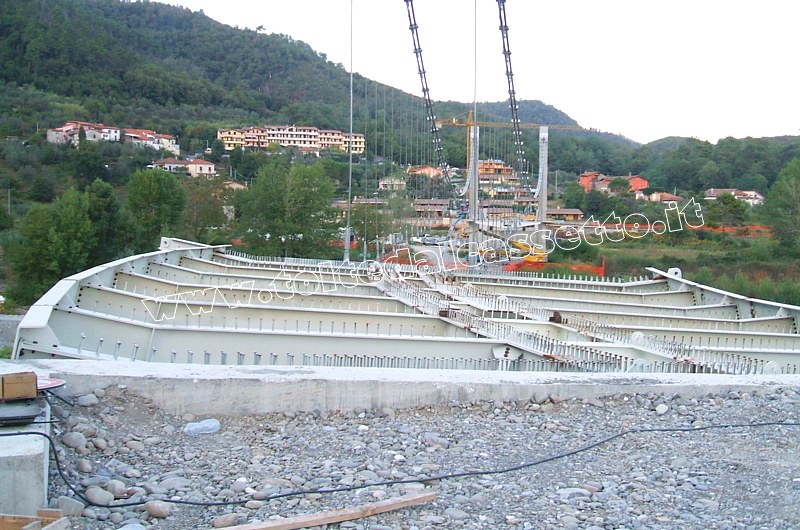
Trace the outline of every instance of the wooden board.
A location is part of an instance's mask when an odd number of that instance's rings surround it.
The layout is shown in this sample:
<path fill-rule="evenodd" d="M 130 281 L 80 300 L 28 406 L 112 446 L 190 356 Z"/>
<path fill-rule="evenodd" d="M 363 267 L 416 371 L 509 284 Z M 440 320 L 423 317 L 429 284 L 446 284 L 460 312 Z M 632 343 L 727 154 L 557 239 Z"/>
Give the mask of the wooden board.
<path fill-rule="evenodd" d="M 237 530 L 293 530 L 358 519 L 431 501 L 436 498 L 436 493 L 431 491 L 404 495 L 400 497 L 388 499 L 373 503 L 366 504 L 359 507 L 342 509 L 314 514 L 308 514 L 289 518 L 233 527 Z"/>
<path fill-rule="evenodd" d="M 71 526 L 68 518 L 62 516 L 61 510 L 38 510 L 38 517 L 7 515 L 0 514 L 0 530 L 32 530 L 36 529 L 47 530 L 69 530 Z"/>

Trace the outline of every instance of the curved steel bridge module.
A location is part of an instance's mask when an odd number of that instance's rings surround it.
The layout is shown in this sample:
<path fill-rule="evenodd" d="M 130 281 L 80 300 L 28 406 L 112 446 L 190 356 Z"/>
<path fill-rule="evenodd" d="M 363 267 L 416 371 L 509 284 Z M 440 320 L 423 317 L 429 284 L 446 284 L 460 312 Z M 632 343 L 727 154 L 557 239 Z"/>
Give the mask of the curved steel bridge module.
<path fill-rule="evenodd" d="M 61 358 L 195 364 L 345 366 L 433 369 L 437 368 L 516 371 L 750 373 L 800 373 L 799 307 L 746 298 L 683 279 L 679 270 L 648 269 L 651 276 L 633 279 L 531 276 L 514 274 L 482 274 L 460 271 L 433 272 L 409 266 L 251 256 L 225 248 L 164 237 L 159 251 L 137 255 L 99 266 L 61 280 L 28 311 L 19 326 L 13 352 L 14 359 Z"/>

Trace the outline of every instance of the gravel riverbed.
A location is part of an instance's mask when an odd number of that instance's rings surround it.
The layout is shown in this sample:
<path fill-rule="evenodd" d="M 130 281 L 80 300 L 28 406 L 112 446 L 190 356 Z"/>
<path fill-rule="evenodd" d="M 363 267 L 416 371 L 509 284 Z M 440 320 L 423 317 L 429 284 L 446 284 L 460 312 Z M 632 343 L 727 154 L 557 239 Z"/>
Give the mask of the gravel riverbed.
<path fill-rule="evenodd" d="M 185 425 L 208 418 L 169 415 L 122 387 L 113 386 L 79 398 L 81 405 L 53 407 L 59 456 L 71 482 L 97 504 L 149 502 L 129 507 L 86 506 L 69 491 L 51 464 L 50 503 L 70 514 L 74 529 L 179 530 L 219 528 L 369 503 L 428 488 L 438 493 L 435 501 L 326 528 L 387 529 L 469 528 L 492 529 L 800 529 L 800 426 L 737 427 L 683 432 L 631 433 L 577 454 L 514 471 L 430 481 L 434 475 L 506 468 L 578 449 L 627 429 L 681 427 L 791 421 L 800 422 L 800 395 L 797 388 L 769 388 L 749 394 L 736 392 L 693 398 L 630 393 L 591 400 L 564 400 L 539 391 L 526 402 L 449 403 L 438 407 L 406 410 L 368 410 L 219 417 L 220 431 L 190 436 L 184 433 Z M 315 493 L 270 500 L 272 495 L 293 491 L 353 486 L 349 492 Z M 201 507 L 175 504 L 170 500 L 206 502 L 243 501 L 238 505 Z M 369 485 L 390 480 L 405 480 L 405 484 Z"/>

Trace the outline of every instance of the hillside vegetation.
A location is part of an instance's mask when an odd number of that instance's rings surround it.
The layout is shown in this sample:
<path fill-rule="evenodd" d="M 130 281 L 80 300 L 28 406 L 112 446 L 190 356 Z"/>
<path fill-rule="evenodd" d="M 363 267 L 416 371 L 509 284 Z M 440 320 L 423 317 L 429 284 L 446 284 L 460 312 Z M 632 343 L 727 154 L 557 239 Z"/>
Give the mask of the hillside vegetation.
<path fill-rule="evenodd" d="M 286 36 L 228 27 L 198 12 L 154 2 L 122 2 L 118 0 L 20 0 L 0 4 L 0 135 L 26 137 L 70 119 L 106 122 L 123 127 L 144 127 L 179 136 L 184 150 L 193 151 L 214 143 L 217 127 L 285 123 L 348 130 L 350 73 L 307 45 Z M 561 131 L 550 136 L 550 168 L 576 174 L 589 169 L 611 174 L 643 174 L 656 189 L 697 191 L 709 187 L 740 187 L 766 192 L 783 165 L 800 154 L 799 138 L 724 140 L 716 145 L 691 139 L 670 138 L 641 147 L 619 136 L 596 132 L 572 133 Z M 432 160 L 423 107 L 420 98 L 354 75 L 354 131 L 367 133 L 369 156 L 376 155 L 406 164 Z M 576 124 L 566 113 L 540 101 L 520 101 L 521 121 L 551 124 Z M 464 167 L 466 156 L 463 129 L 444 127 L 441 132 L 445 154 L 450 165 Z M 478 112 L 495 120 L 508 122 L 506 102 L 482 102 Z M 471 105 L 454 102 L 436 102 L 437 116 L 465 115 Z M 526 130 L 527 159 L 538 159 L 536 130 Z M 513 154 L 486 152 L 481 155 L 513 160 Z M 506 138 L 496 143 L 510 144 Z"/>
<path fill-rule="evenodd" d="M 306 125 L 347 131 L 350 123 L 350 73 L 318 51 L 288 37 L 226 26 L 198 12 L 153 2 L 125 2 L 118 0 L 20 0 L 0 2 L 0 194 L 8 205 L 0 213 L 5 259 L 14 248 L 31 259 L 8 272 L 9 282 L 17 282 L 17 300 L 29 302 L 56 279 L 104 260 L 147 249 L 163 234 L 222 243 L 239 236 L 265 252 L 309 255 L 319 251 L 290 238 L 300 225 L 310 232 L 312 220 L 333 217 L 329 211 L 311 211 L 307 206 L 346 197 L 351 176 L 356 196 L 376 195 L 378 178 L 404 172 L 406 165 L 435 162 L 422 99 L 355 74 L 353 130 L 367 136 L 366 154 L 350 169 L 346 155 L 324 152 L 321 160 L 286 151 L 281 155 L 236 151 L 227 154 L 216 138 L 217 128 L 272 124 Z M 689 198 L 711 187 L 755 190 L 770 198 L 759 210 L 721 202 L 709 211 L 709 220 L 724 226 L 763 222 L 773 227 L 773 240 L 758 243 L 751 252 L 724 239 L 659 241 L 660 248 L 691 245 L 706 252 L 678 252 L 688 270 L 743 283 L 737 272 L 755 277 L 756 264 L 768 260 L 785 264 L 767 267 L 771 278 L 797 278 L 792 264 L 800 252 L 800 197 L 794 193 L 800 188 L 800 141 L 799 137 L 724 139 L 715 144 L 690 138 L 667 138 L 641 146 L 621 136 L 593 131 L 551 131 L 549 144 L 549 167 L 560 180 L 555 199 L 598 216 L 644 210 L 643 204 L 576 190 L 577 174 L 592 169 L 608 175 L 640 174 L 650 181 L 650 190 L 675 192 Z M 77 148 L 47 144 L 44 132 L 69 120 L 103 122 L 124 128 L 141 127 L 178 136 L 184 154 L 201 153 L 225 171 L 217 182 L 192 182 L 147 172 L 146 165 L 166 154 L 119 143 L 88 143 Z M 274 201 L 263 182 L 233 199 L 218 190 L 227 176 L 254 185 L 266 175 L 281 185 L 326 192 L 313 200 L 302 193 L 284 205 L 285 219 L 264 211 L 258 200 Z M 481 141 L 480 157 L 514 160 L 507 101 L 479 103 L 478 120 L 504 123 L 491 141 Z M 399 231 L 396 221 L 407 216 L 411 197 L 429 197 L 442 183 L 409 179 L 407 194 L 388 197 L 387 232 Z M 626 272 L 669 256 L 650 248 L 608 247 L 609 270 Z M 541 101 L 519 101 L 522 122 L 575 125 L 567 113 Z M 447 163 L 463 168 L 467 157 L 464 127 L 442 127 L 440 132 Z M 465 118 L 472 105 L 452 101 L 435 103 L 436 116 Z M 537 130 L 523 130 L 526 155 L 535 170 L 538 153 Z M 222 218 L 222 203 L 236 206 L 233 218 Z M 118 234 L 108 227 L 116 223 L 130 228 Z M 370 233 L 365 220 L 376 212 L 363 211 L 364 233 Z M 83 249 L 71 244 L 77 233 L 84 241 Z M 282 232 L 290 233 L 289 240 L 269 238 Z M 143 188 L 159 192 L 141 199 Z M 295 161 L 309 167 L 289 170 Z M 75 227 L 60 221 L 69 215 Z M 98 203 L 105 215 L 95 218 Z"/>

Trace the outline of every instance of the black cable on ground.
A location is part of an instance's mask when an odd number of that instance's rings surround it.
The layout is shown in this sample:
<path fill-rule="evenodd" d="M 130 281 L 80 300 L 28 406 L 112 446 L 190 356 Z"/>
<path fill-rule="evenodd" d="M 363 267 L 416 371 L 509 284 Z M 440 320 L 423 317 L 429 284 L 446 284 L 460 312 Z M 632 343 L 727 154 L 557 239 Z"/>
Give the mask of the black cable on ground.
<path fill-rule="evenodd" d="M 266 501 L 314 493 L 323 494 L 352 491 L 374 486 L 388 486 L 400 484 L 434 482 L 449 479 L 473 476 L 501 474 L 521 470 L 568 457 L 584 452 L 630 434 L 661 433 L 676 432 L 680 433 L 732 428 L 757 428 L 775 426 L 796 427 L 800 426 L 800 421 L 775 421 L 744 424 L 721 424 L 696 427 L 678 427 L 634 428 L 619 432 L 573 450 L 509 467 L 489 470 L 479 470 L 445 474 L 422 478 L 404 479 L 370 483 L 354 486 L 346 486 L 335 488 L 324 488 L 313 490 L 302 490 L 272 495 L 262 500 Z M 53 438 L 49 434 L 32 431 L 24 431 L 15 433 L 0 433 L 0 437 L 34 435 L 46 438 L 53 453 L 58 473 L 69 489 L 87 505 L 110 508 L 140 506 L 148 501 L 141 501 L 101 505 L 91 502 L 67 480 L 61 465 Z M 231 501 L 208 501 L 164 500 L 169 503 L 196 506 L 220 506 L 243 505 L 251 499 Z"/>
<path fill-rule="evenodd" d="M 75 407 L 75 403 L 69 401 L 50 390 L 44 390 L 44 394 L 45 393 L 49 396 L 55 397 L 56 398 L 71 407 Z"/>

